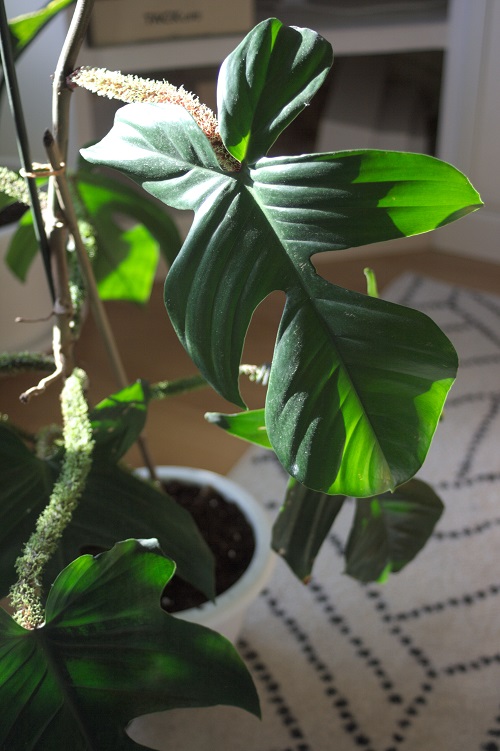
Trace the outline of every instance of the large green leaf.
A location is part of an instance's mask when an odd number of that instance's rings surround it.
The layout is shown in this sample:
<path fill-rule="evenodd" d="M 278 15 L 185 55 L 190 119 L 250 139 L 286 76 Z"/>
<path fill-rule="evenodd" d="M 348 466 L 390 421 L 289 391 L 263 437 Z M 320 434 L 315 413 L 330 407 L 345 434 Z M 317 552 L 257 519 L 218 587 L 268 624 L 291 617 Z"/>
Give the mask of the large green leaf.
<path fill-rule="evenodd" d="M 46 578 L 47 584 L 83 550 L 97 548 L 108 549 L 120 540 L 130 537 L 157 537 L 164 551 L 176 561 L 178 575 L 193 584 L 210 598 L 214 596 L 213 573 L 213 558 L 190 515 L 167 495 L 122 469 L 106 457 L 106 451 L 100 451 L 101 439 L 98 438 L 98 448 L 80 503 L 65 531 L 57 552 L 48 566 Z M 15 579 L 14 565 L 23 545 L 34 528 L 39 515 L 48 503 L 53 485 L 58 476 L 60 464 L 57 460 L 43 461 L 30 452 L 18 436 L 5 426 L 0 424 L 0 596 L 5 595 Z M 113 438 L 123 447 L 123 434 L 116 430 Z M 108 449 L 112 449 L 113 443 L 107 443 Z"/>
<path fill-rule="evenodd" d="M 218 108 L 221 135 L 228 151 L 239 161 L 251 164 L 266 154 L 282 131 L 308 104 L 325 79 L 333 60 L 331 44 L 312 30 L 287 27 L 275 18 L 262 21 L 224 61 L 220 69 L 218 88 Z"/>
<path fill-rule="evenodd" d="M 261 159 L 233 174 L 221 170 L 206 138 L 186 112 L 175 105 L 136 104 L 120 109 L 111 132 L 98 144 L 82 152 L 89 161 L 118 168 L 168 205 L 196 211 L 193 226 L 167 277 L 164 300 L 179 337 L 205 378 L 226 398 L 243 407 L 238 387 L 238 374 L 244 340 L 254 309 L 272 290 L 285 290 L 287 300 L 272 365 L 266 409 L 266 428 L 274 450 L 289 473 L 305 485 L 319 491 L 361 497 L 381 493 L 406 481 L 418 470 L 426 454 L 458 365 L 455 351 L 445 335 L 423 314 L 338 288 L 317 276 L 310 260 L 312 254 L 429 231 L 478 208 L 481 200 L 467 178 L 450 165 L 428 156 L 393 152 L 359 151 Z M 229 98 L 227 71 L 219 101 Z M 264 45 L 266 35 L 254 31 L 256 41 Z M 231 127 L 231 117 L 226 122 L 225 139 Z M 240 70 L 234 59 L 230 69 Z"/>
<path fill-rule="evenodd" d="M 155 275 L 160 251 L 170 266 L 181 247 L 181 239 L 176 225 L 163 207 L 132 188 L 110 177 L 86 170 L 77 173 L 73 180 L 96 240 L 96 253 L 93 259 L 93 268 L 101 299 L 122 299 L 142 303 L 148 301 Z"/>
<path fill-rule="evenodd" d="M 443 510 L 443 504 L 432 488 L 422 481 L 413 479 L 392 493 L 370 499 L 356 501 L 356 512 L 352 528 L 345 551 L 346 563 L 346 573 L 363 582 L 383 580 L 392 572 L 397 573 L 409 563 L 425 545 L 441 515 Z"/>
<path fill-rule="evenodd" d="M 71 747 L 76 751 L 120 751 L 144 748 L 131 740 L 125 731 L 132 719 L 143 714 L 178 707 L 209 706 L 223 704 L 241 707 L 259 716 L 258 699 L 251 678 L 236 651 L 228 641 L 214 632 L 168 615 L 159 607 L 162 589 L 174 572 L 174 564 L 164 556 L 154 540 L 128 540 L 96 558 L 82 556 L 60 574 L 50 592 L 46 606 L 46 623 L 40 628 L 28 632 L 12 620 L 4 610 L 0 611 L 0 747 L 12 751 L 53 751 L 71 737 Z"/>
<path fill-rule="evenodd" d="M 345 496 L 332 496 L 307 489 L 295 480 L 291 479 L 288 486 L 284 504 L 273 527 L 272 546 L 275 551 L 283 557 L 294 573 L 299 579 L 306 581 L 310 578 L 315 558 L 321 546 L 329 532 L 345 500 Z"/>

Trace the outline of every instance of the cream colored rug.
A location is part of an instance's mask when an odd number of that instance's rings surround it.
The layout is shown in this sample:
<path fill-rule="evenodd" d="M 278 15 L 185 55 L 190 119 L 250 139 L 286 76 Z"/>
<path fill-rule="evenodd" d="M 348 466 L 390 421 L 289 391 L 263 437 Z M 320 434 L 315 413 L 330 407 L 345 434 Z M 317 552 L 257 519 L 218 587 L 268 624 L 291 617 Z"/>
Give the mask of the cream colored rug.
<path fill-rule="evenodd" d="M 419 558 L 384 585 L 363 586 L 343 575 L 342 549 L 346 539 L 351 508 L 342 512 L 318 559 L 312 582 L 306 587 L 297 582 L 280 559 L 270 585 L 249 611 L 239 648 L 255 678 L 262 702 L 263 722 L 232 709 L 175 711 L 161 728 L 170 749 L 184 751 L 500 751 L 500 299 L 407 274 L 389 288 L 386 298 L 420 309 L 435 319 L 456 345 L 461 361 L 460 375 L 453 388 L 430 455 L 419 476 L 433 485 L 447 506 L 435 534 Z M 275 516 L 287 481 L 270 453 L 251 449 L 231 476 L 252 491 Z"/>

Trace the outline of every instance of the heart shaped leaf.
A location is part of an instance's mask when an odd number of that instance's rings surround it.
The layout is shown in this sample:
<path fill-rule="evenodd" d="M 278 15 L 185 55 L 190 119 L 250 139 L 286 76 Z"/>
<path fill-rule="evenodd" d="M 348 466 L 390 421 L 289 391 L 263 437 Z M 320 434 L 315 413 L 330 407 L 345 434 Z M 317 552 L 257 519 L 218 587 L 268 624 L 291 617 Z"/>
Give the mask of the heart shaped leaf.
<path fill-rule="evenodd" d="M 423 462 L 457 369 L 457 354 L 445 336 L 426 315 L 332 286 L 316 274 L 310 259 L 313 254 L 429 231 L 477 209 L 482 202 L 468 180 L 452 166 L 424 155 L 374 151 L 358 151 L 259 159 L 252 165 L 247 149 L 263 150 L 272 136 L 253 134 L 253 119 L 246 113 L 241 121 L 226 114 L 223 136 L 228 145 L 245 143 L 245 160 L 239 172 L 225 173 L 219 166 L 205 136 L 186 112 L 176 105 L 138 104 L 121 108 L 110 133 L 100 143 L 82 152 L 89 161 L 118 168 L 168 205 L 195 210 L 194 224 L 167 277 L 164 300 L 177 334 L 205 378 L 227 399 L 244 407 L 238 388 L 239 367 L 245 336 L 254 310 L 273 290 L 284 290 L 287 300 L 272 365 L 266 409 L 266 429 L 273 448 L 286 470 L 303 484 L 320 492 L 363 497 L 385 492 L 412 477 Z M 256 28 L 234 53 L 219 86 L 219 106 L 231 113 L 231 96 L 244 85 L 246 64 L 251 72 L 252 95 L 241 94 L 246 108 L 268 99 L 275 68 L 268 30 L 283 31 L 272 23 Z M 316 51 L 324 46 L 311 45 L 311 31 L 294 30 L 304 41 L 300 64 L 309 61 L 312 88 L 320 76 Z M 307 99 L 289 84 L 290 112 Z M 259 62 L 269 56 L 269 82 L 265 77 L 266 66 Z"/>
<path fill-rule="evenodd" d="M 382 581 L 392 572 L 396 573 L 403 569 L 418 553 L 425 545 L 433 531 L 443 511 L 443 503 L 430 486 L 419 480 L 414 479 L 399 488 L 392 494 L 387 494 L 371 499 L 357 501 L 354 521 L 345 551 L 346 563 L 346 573 L 363 582 Z"/>
<path fill-rule="evenodd" d="M 143 748 L 127 737 L 126 728 L 133 718 L 146 713 L 180 707 L 192 707 L 225 704 L 240 707 L 259 716 L 258 699 L 251 678 L 234 648 L 225 638 L 207 629 L 170 616 L 159 608 L 161 592 L 176 568 L 162 553 L 155 540 L 126 540 L 95 559 L 87 555 L 76 560 L 59 575 L 50 592 L 46 605 L 46 622 L 42 627 L 28 632 L 12 620 L 4 610 L 0 610 L 0 747 L 12 751 L 59 748 L 63 737 L 71 737 L 73 748 L 83 751 L 121 751 Z"/>

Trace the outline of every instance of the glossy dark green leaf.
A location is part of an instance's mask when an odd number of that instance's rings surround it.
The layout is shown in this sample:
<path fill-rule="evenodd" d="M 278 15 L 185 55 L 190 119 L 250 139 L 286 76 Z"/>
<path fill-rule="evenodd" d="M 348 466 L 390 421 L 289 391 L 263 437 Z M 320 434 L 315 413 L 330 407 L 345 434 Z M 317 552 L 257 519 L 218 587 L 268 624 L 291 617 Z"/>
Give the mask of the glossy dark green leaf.
<path fill-rule="evenodd" d="M 271 371 L 266 409 L 266 427 L 273 448 L 288 472 L 302 483 L 318 491 L 361 497 L 383 492 L 404 482 L 418 470 L 427 452 L 447 394 L 456 373 L 457 357 L 450 343 L 430 319 L 420 313 L 340 289 L 317 276 L 309 259 L 316 253 L 426 232 L 478 208 L 481 199 L 466 178 L 450 165 L 424 155 L 374 151 L 358 151 L 261 159 L 233 174 L 221 171 L 206 139 L 187 113 L 177 106 L 141 104 L 120 109 L 111 132 L 100 143 L 82 152 L 89 161 L 121 169 L 167 205 L 195 210 L 195 220 L 186 241 L 169 272 L 165 287 L 166 305 L 177 334 L 205 378 L 226 398 L 244 407 L 238 388 L 239 367 L 245 335 L 255 307 L 274 289 L 285 290 L 287 300 Z"/>
<path fill-rule="evenodd" d="M 397 573 L 419 553 L 429 539 L 443 511 L 443 503 L 431 487 L 422 481 L 413 479 L 399 488 L 392 494 L 387 494 L 369 499 L 357 500 L 355 517 L 345 552 L 346 564 L 346 573 L 363 582 L 383 580 L 392 572 Z"/>
<path fill-rule="evenodd" d="M 274 18 L 263 21 L 255 27 L 226 59 L 220 69 L 217 93 L 217 101 L 221 135 L 226 148 L 238 161 L 252 164 L 265 155 L 283 130 L 308 104 L 325 79 L 333 61 L 332 46 L 318 34 L 309 29 L 284 26 L 279 20 Z"/>
<path fill-rule="evenodd" d="M 91 224 L 97 245 L 93 265 L 100 296 L 104 299 L 121 299 L 141 303 L 148 302 L 155 276 L 160 251 L 170 266 L 181 247 L 181 239 L 176 225 L 163 207 L 130 187 L 107 176 L 87 171 L 77 173 L 73 181 L 88 219 Z"/>
<path fill-rule="evenodd" d="M 181 707 L 212 706 L 218 704 L 237 706 L 259 715 L 258 698 L 250 676 L 233 646 L 215 632 L 168 615 L 160 607 L 161 591 L 174 572 L 174 564 L 164 556 L 154 540 L 126 540 L 95 559 L 88 555 L 76 560 L 59 575 L 50 592 L 46 605 L 46 623 L 40 628 L 27 632 L 0 609 L 0 747 L 12 751 L 51 751 L 61 747 L 62 739 L 71 739 L 71 748 L 78 751 L 120 751 L 144 748 L 131 740 L 125 731 L 132 719 L 146 713 Z"/>
<path fill-rule="evenodd" d="M 92 425 L 95 444 L 94 455 L 115 462 L 119 460 L 136 441 L 145 426 L 150 395 L 149 388 L 146 382 L 138 381 L 101 401 L 90 413 L 90 418 Z"/>
<path fill-rule="evenodd" d="M 211 413 L 205 413 L 205 420 L 221 428 L 232 435 L 265 448 L 272 448 L 265 425 L 265 409 L 251 410 L 235 414 Z"/>
<path fill-rule="evenodd" d="M 315 559 L 339 512 L 345 500 L 345 496 L 333 496 L 320 493 L 308 489 L 292 478 L 288 485 L 284 504 L 273 527 L 272 546 L 275 551 L 283 557 L 296 576 L 306 582 L 310 577 Z"/>
<path fill-rule="evenodd" d="M 39 514 L 47 504 L 57 474 L 52 465 L 41 461 L 27 448 L 19 437 L 4 424 L 0 424 L 0 599 L 7 594 L 9 587 L 14 584 L 15 578 L 14 564 L 21 551 L 23 545 L 33 531 Z"/>
<path fill-rule="evenodd" d="M 213 558 L 190 515 L 168 496 L 108 460 L 104 451 L 101 459 L 99 449 L 90 472 L 82 498 L 70 524 L 65 531 L 60 545 L 47 570 L 46 583 L 52 581 L 62 568 L 87 549 L 108 549 L 118 541 L 131 537 L 157 537 L 164 551 L 176 562 L 178 575 L 198 588 L 209 598 L 214 597 L 213 570 Z M 59 473 L 59 463 L 55 460 L 43 461 L 32 454 L 19 438 L 5 426 L 0 425 L 0 597 L 6 594 L 15 579 L 14 564 L 24 544 L 35 527 L 37 518 L 49 500 L 53 485 Z"/>

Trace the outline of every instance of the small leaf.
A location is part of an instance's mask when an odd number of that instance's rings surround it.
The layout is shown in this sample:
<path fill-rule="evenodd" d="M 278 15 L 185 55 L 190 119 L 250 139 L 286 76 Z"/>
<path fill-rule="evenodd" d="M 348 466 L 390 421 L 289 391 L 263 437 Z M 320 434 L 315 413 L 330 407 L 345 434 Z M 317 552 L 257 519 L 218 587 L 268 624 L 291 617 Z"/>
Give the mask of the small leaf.
<path fill-rule="evenodd" d="M 35 235 L 33 224 L 33 220 L 31 212 L 27 211 L 18 222 L 18 226 L 11 239 L 5 259 L 8 266 L 18 279 L 23 282 L 26 280 L 28 272 L 39 251 L 38 242 Z"/>
<path fill-rule="evenodd" d="M 223 429 L 231 435 L 263 447 L 270 449 L 272 448 L 265 425 L 265 409 L 251 410 L 235 414 L 209 413 L 205 413 L 205 419 L 209 422 Z"/>
<path fill-rule="evenodd" d="M 284 504 L 273 527 L 272 546 L 277 553 L 282 556 L 296 576 L 306 582 L 310 577 L 315 559 L 339 512 L 345 500 L 345 496 L 331 496 L 308 489 L 292 478 L 288 485 Z"/>
<path fill-rule="evenodd" d="M 147 409 L 150 397 L 149 388 L 145 381 L 138 381 L 119 392 L 108 397 L 99 403 L 90 413 L 95 443 L 95 456 L 103 456 L 109 460 L 114 462 L 118 461 L 135 442 L 145 426 L 147 414 Z"/>
<path fill-rule="evenodd" d="M 266 154 L 279 135 L 308 104 L 325 79 L 333 61 L 332 46 L 321 36 L 310 29 L 287 27 L 274 18 L 260 22 L 224 61 L 220 69 L 217 94 L 221 136 L 227 149 L 238 161 L 252 164 Z"/>
<path fill-rule="evenodd" d="M 42 8 L 38 10 L 18 16 L 10 20 L 9 25 L 13 40 L 13 48 L 15 59 L 31 43 L 53 17 L 73 3 L 75 0 L 51 0 Z"/>
<path fill-rule="evenodd" d="M 258 698 L 249 674 L 233 646 L 215 632 L 168 615 L 160 607 L 161 591 L 174 572 L 174 563 L 163 556 L 155 540 L 128 540 L 96 558 L 84 556 L 73 562 L 57 577 L 47 600 L 45 626 L 27 632 L 0 609 L 0 747 L 12 751 L 23 751 L 28 748 L 53 749 L 61 747 L 61 739 L 71 737 L 72 748 L 84 751 L 122 751 L 140 748 L 126 734 L 126 728 L 132 719 L 143 714 L 178 707 L 210 706 L 224 704 L 240 707 L 259 716 Z"/>
<path fill-rule="evenodd" d="M 386 578 L 390 572 L 396 573 L 403 569 L 417 554 L 424 546 L 431 535 L 443 511 L 443 504 L 432 488 L 422 481 L 413 479 L 400 487 L 392 494 L 387 494 L 369 499 L 357 500 L 355 517 L 345 552 L 346 562 L 346 573 L 363 582 L 375 581 Z"/>

